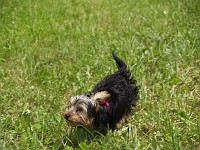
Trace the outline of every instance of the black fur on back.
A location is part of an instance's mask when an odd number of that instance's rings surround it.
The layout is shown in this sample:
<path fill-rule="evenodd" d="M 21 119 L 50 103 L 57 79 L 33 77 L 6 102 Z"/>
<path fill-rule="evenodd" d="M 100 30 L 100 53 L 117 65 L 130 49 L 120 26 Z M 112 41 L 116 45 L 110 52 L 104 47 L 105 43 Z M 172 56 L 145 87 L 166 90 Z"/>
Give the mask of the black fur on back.
<path fill-rule="evenodd" d="M 109 107 L 105 106 L 106 105 L 101 105 L 99 110 L 95 115 L 93 123 L 94 127 L 98 129 L 100 128 L 104 129 L 107 128 L 114 129 L 116 128 L 116 124 L 126 115 L 128 115 L 131 111 L 131 106 L 135 106 L 136 102 L 139 98 L 139 92 L 136 81 L 131 77 L 131 73 L 124 62 L 113 52 L 112 54 L 114 59 L 116 62 L 118 69 L 118 71 L 113 74 L 107 76 L 100 82 L 95 86 L 92 92 L 92 93 L 96 93 L 102 91 L 106 91 L 111 95 L 108 101 L 110 105 Z"/>

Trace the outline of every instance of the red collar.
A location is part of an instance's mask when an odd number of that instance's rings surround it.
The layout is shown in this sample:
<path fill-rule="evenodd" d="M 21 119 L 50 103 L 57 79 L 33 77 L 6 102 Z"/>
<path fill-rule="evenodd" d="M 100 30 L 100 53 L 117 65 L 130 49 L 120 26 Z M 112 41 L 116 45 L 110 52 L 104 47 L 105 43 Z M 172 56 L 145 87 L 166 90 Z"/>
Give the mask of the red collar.
<path fill-rule="evenodd" d="M 107 106 L 107 107 L 111 105 L 109 104 L 108 100 L 104 100 L 99 104 L 103 105 Z"/>

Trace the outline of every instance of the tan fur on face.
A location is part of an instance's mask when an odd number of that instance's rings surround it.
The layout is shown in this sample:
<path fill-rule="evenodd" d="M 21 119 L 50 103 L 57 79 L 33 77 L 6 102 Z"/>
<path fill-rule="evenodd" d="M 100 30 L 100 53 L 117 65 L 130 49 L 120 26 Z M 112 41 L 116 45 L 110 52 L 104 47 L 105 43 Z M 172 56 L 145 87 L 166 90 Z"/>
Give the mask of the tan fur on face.
<path fill-rule="evenodd" d="M 89 117 L 88 114 L 87 110 L 88 110 L 87 102 L 91 103 L 96 109 L 96 111 L 98 111 L 100 107 L 99 103 L 104 100 L 110 97 L 110 94 L 106 91 L 101 91 L 103 92 L 98 92 L 94 95 L 89 96 L 89 97 L 85 95 L 79 95 L 71 98 L 70 104 L 70 108 L 66 110 L 65 114 L 69 115 L 68 119 L 67 117 L 67 122 L 68 122 L 73 125 L 78 125 L 80 124 L 86 126 L 91 126 L 94 118 Z"/>
<path fill-rule="evenodd" d="M 69 119 L 68 117 L 67 122 L 68 122 L 72 125 L 80 125 L 89 126 L 93 123 L 92 122 L 93 119 L 88 117 L 87 106 L 83 98 L 83 101 L 80 96 L 80 100 L 78 95 L 77 97 L 73 97 L 70 102 L 70 108 L 66 110 L 65 114 L 68 114 L 69 115 Z"/>
<path fill-rule="evenodd" d="M 68 121 L 72 123 L 81 124 L 87 124 L 88 120 L 87 122 L 87 109 L 84 103 L 82 103 L 78 104 L 73 106 L 72 105 L 70 109 L 66 110 L 66 113 L 64 113 L 69 115 Z"/>

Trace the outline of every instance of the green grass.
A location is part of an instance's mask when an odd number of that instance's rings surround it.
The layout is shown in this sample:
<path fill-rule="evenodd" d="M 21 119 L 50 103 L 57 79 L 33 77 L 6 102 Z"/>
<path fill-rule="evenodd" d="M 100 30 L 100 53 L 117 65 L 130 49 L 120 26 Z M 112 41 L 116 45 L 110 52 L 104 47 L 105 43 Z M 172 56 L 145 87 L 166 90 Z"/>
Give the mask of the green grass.
<path fill-rule="evenodd" d="M 37 0 L 28 1 L 22 0 L 0 0 L 0 7 L 0 113 L 1 117 L 0 124 L 0 149 L 73 149 L 175 149 L 200 149 L 200 143 L 200 18 L 200 4 L 198 0 L 170 0 L 162 1 L 154 0 L 148 1 L 126 0 L 128 1 L 112 0 Z M 90 91 L 96 83 L 106 75 L 112 73 L 117 69 L 111 55 L 111 50 L 117 50 L 116 52 L 129 66 L 140 87 L 140 99 L 128 124 L 121 129 L 104 135 L 85 129 L 78 129 L 67 126 L 62 114 L 71 96 Z"/>

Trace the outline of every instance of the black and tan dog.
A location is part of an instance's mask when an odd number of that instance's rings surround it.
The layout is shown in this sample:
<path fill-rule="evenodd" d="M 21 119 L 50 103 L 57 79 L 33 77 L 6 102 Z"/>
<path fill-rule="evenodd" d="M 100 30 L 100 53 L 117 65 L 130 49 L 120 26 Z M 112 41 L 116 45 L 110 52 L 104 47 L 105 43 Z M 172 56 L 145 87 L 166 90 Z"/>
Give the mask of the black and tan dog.
<path fill-rule="evenodd" d="M 117 57 L 113 51 L 112 55 L 118 67 L 118 71 L 113 74 L 107 76 L 100 82 L 96 85 L 91 93 L 87 94 L 82 94 L 71 98 L 70 104 L 69 108 L 65 111 L 65 118 L 67 122 L 73 125 L 81 125 L 92 128 L 98 130 L 111 129 L 115 129 L 120 122 L 126 118 L 131 111 L 131 106 L 135 106 L 136 102 L 139 98 L 139 91 L 137 86 L 136 81 L 131 78 L 131 74 L 125 63 L 121 59 Z"/>

